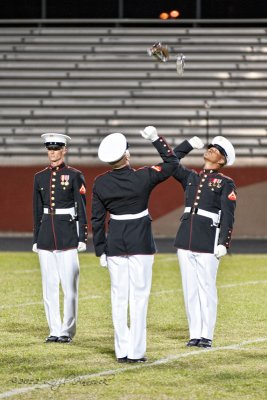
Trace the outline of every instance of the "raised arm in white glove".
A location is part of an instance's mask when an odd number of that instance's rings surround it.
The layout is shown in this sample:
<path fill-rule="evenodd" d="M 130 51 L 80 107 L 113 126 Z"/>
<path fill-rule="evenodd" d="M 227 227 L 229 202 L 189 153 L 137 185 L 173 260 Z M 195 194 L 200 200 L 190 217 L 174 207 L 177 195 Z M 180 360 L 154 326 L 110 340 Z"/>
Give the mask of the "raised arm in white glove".
<path fill-rule="evenodd" d="M 204 147 L 204 143 L 203 142 L 199 137 L 195 136 L 193 137 L 192 138 L 188 140 L 189 144 L 194 148 L 192 149 L 202 149 Z"/>
<path fill-rule="evenodd" d="M 107 257 L 105 253 L 103 253 L 100 257 L 100 266 L 104 268 L 107 268 L 108 264 L 107 263 Z"/>
<path fill-rule="evenodd" d="M 146 129 L 140 131 L 141 134 L 143 138 L 147 139 L 145 140 L 151 140 L 149 141 L 153 142 L 160 138 L 159 137 L 157 131 L 157 129 L 153 126 L 148 126 L 144 128 Z"/>
<path fill-rule="evenodd" d="M 219 259 L 227 254 L 227 248 L 223 245 L 217 245 L 215 249 L 215 252 L 214 253 L 216 257 L 217 258 Z"/>
<path fill-rule="evenodd" d="M 38 243 L 34 243 L 32 247 L 32 251 L 36 253 L 38 253 L 37 244 Z"/>
<path fill-rule="evenodd" d="M 79 241 L 78 246 L 77 248 L 78 252 L 82 252 L 86 251 L 86 243 L 82 242 L 80 242 Z"/>

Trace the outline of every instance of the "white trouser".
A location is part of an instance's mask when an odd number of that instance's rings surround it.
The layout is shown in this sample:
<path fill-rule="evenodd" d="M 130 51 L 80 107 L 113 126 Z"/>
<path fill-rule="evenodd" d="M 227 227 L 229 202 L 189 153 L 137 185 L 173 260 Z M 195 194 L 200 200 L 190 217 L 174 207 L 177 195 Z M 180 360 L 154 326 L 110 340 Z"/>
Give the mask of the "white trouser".
<path fill-rule="evenodd" d="M 107 258 L 111 282 L 111 290 L 112 316 L 115 336 L 114 340 L 115 344 L 115 353 L 117 358 L 121 358 L 127 356 L 132 359 L 138 359 L 144 357 L 146 350 L 146 322 L 148 302 L 151 288 L 152 276 L 152 267 L 154 259 L 154 255 L 134 255 L 130 256 L 116 256 Z M 130 329 L 128 326 L 128 301 L 130 310 Z"/>
<path fill-rule="evenodd" d="M 41 269 L 42 278 L 43 296 L 46 316 L 50 331 L 50 336 L 68 336 L 73 337 L 76 332 L 78 301 L 79 264 L 77 249 L 70 249 L 72 250 L 58 251 L 39 250 L 38 252 Z M 64 297 L 64 303 L 63 322 L 62 324 L 60 313 L 59 288 L 60 282 Z"/>
<path fill-rule="evenodd" d="M 212 253 L 199 253 L 188 251 L 189 250 L 178 249 L 177 253 L 181 272 L 184 297 L 186 311 L 189 327 L 190 339 L 203 337 L 212 340 L 216 321 L 217 309 L 217 296 L 216 279 L 219 261 Z"/>

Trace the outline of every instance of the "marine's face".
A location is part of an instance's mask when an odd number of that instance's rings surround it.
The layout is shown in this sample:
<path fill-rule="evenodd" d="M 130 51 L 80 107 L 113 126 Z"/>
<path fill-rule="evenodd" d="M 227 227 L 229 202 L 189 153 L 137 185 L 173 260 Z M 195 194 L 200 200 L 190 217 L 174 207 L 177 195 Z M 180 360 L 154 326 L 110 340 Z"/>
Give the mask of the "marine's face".
<path fill-rule="evenodd" d="M 209 162 L 212 163 L 220 165 L 225 165 L 226 161 L 225 158 L 216 147 L 209 147 L 204 154 L 204 160 Z"/>
<path fill-rule="evenodd" d="M 66 147 L 57 147 L 53 146 L 47 148 L 48 153 L 48 157 L 51 164 L 56 163 L 63 162 L 64 158 L 65 155 L 67 151 Z"/>

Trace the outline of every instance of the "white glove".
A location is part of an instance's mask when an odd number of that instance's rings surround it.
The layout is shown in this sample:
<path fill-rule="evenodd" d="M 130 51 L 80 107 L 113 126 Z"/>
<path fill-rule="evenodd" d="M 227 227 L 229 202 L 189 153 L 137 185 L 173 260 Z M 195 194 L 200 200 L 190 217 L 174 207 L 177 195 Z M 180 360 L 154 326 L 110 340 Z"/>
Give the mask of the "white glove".
<path fill-rule="evenodd" d="M 78 252 L 82 252 L 86 251 L 86 243 L 82 242 L 80 242 L 79 241 L 78 246 L 77 248 Z"/>
<path fill-rule="evenodd" d="M 202 149 L 204 147 L 204 143 L 203 142 L 199 137 L 195 136 L 193 137 L 192 138 L 188 140 L 189 144 L 194 148 L 192 149 Z"/>
<path fill-rule="evenodd" d="M 227 254 L 227 248 L 223 245 L 217 245 L 215 249 L 215 252 L 214 253 L 216 257 L 217 258 L 219 259 Z"/>
<path fill-rule="evenodd" d="M 151 126 L 147 126 L 143 131 L 140 131 L 141 134 L 143 138 L 147 139 L 145 140 L 151 140 L 149 141 L 153 142 L 160 138 L 159 137 L 157 133 L 157 129 L 155 127 Z"/>
<path fill-rule="evenodd" d="M 107 268 L 108 264 L 107 263 L 107 257 L 105 253 L 103 253 L 100 257 L 100 266 L 106 268 Z"/>
<path fill-rule="evenodd" d="M 36 253 L 38 253 L 37 244 L 38 243 L 34 243 L 32 247 L 32 251 Z"/>

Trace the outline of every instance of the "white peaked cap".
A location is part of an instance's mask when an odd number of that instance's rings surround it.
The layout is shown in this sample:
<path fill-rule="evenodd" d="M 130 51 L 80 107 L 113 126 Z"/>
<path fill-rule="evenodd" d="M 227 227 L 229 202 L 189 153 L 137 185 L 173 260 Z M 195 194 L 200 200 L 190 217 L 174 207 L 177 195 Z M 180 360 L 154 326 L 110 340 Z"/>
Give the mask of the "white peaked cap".
<path fill-rule="evenodd" d="M 98 151 L 98 156 L 101 161 L 109 163 L 115 162 L 121 159 L 125 153 L 128 147 L 126 137 L 121 133 L 112 133 L 105 137 L 101 142 Z"/>
<path fill-rule="evenodd" d="M 67 144 L 71 139 L 70 137 L 64 134 L 57 133 L 53 132 L 49 133 L 45 133 L 40 136 L 44 139 L 44 143 L 47 147 L 47 145 L 57 145 L 66 146 Z"/>
<path fill-rule="evenodd" d="M 217 145 L 219 146 L 225 151 L 226 155 L 226 165 L 230 165 L 229 166 L 233 164 L 235 160 L 235 152 L 234 148 L 232 144 L 229 140 L 222 136 L 216 136 L 212 141 L 212 145 Z"/>

